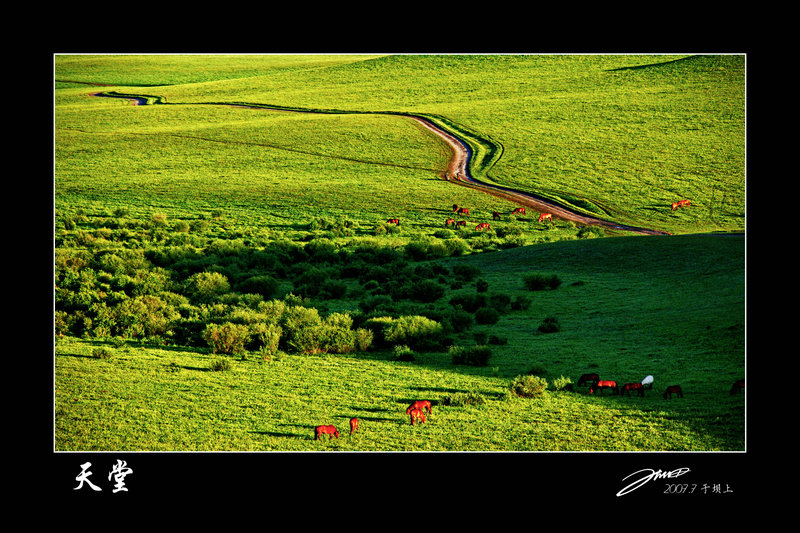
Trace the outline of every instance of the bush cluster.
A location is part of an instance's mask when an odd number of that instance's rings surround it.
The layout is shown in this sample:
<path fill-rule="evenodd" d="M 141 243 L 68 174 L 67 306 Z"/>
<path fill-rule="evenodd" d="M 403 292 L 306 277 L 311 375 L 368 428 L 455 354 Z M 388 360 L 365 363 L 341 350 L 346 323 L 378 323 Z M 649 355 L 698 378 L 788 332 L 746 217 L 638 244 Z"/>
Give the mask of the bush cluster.
<path fill-rule="evenodd" d="M 491 325 L 506 311 L 528 308 L 529 300 L 490 293 L 476 266 L 455 263 L 451 268 L 427 259 L 454 256 L 467 252 L 469 245 L 456 232 L 444 239 L 415 239 L 404 246 L 389 244 L 382 237 L 361 237 L 345 242 L 359 231 L 358 225 L 348 220 L 314 219 L 305 227 L 306 233 L 292 240 L 280 235 L 216 231 L 225 224 L 222 211 L 194 220 L 173 220 L 159 212 L 136 220 L 125 208 L 115 209 L 113 218 L 89 217 L 80 212 L 57 218 L 55 258 L 55 334 L 94 338 L 123 339 L 206 348 L 216 354 L 243 355 L 254 350 L 267 361 L 282 352 L 311 353 L 360 353 L 374 347 L 408 346 L 410 350 L 443 349 L 452 344 L 449 334 L 467 332 L 474 324 Z M 358 301 L 358 311 L 328 314 L 325 302 L 345 298 Z M 444 300 L 449 291 L 478 280 L 475 293 Z"/>
<path fill-rule="evenodd" d="M 524 286 L 529 290 L 533 291 L 546 290 L 548 289 L 553 290 L 557 289 L 562 283 L 558 275 L 554 274 L 535 273 L 531 273 L 524 276 L 523 277 Z"/>
<path fill-rule="evenodd" d="M 545 392 L 548 385 L 546 379 L 535 375 L 521 375 L 514 378 L 509 386 L 510 392 L 518 396 L 526 398 L 534 398 L 542 396 Z"/>

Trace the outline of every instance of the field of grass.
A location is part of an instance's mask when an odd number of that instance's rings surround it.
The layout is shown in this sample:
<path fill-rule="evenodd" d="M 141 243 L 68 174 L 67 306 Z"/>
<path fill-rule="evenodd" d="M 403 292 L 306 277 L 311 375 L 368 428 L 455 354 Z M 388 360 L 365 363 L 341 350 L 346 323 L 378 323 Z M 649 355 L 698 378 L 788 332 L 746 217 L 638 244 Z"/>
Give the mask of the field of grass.
<path fill-rule="evenodd" d="M 54 449 L 90 451 L 322 451 L 469 451 L 744 450 L 745 398 L 727 394 L 733 380 L 744 376 L 744 59 L 740 56 L 661 57 L 643 56 L 55 56 L 55 312 Z M 443 143 L 411 119 L 386 112 L 437 115 L 496 144 L 502 154 L 482 176 L 494 182 L 588 205 L 614 220 L 672 232 L 670 237 L 611 236 L 564 222 L 537 224 L 533 215 L 493 223 L 491 233 L 443 228 L 453 203 L 472 207 L 471 222 L 490 221 L 492 210 L 508 214 L 515 204 L 440 180 L 450 155 Z M 363 350 L 296 350 L 299 341 L 282 339 L 280 350 L 269 355 L 256 342 L 243 352 L 215 353 L 201 338 L 201 328 L 213 324 L 245 324 L 254 340 L 272 301 L 353 318 L 353 330 L 368 327 L 370 318 L 424 316 L 444 326 L 430 342 L 372 346 Z M 591 393 L 574 383 L 586 371 L 625 383 L 653 374 L 656 384 L 643 398 Z M 495 295 L 496 317 L 482 324 L 454 299 Z M 523 374 L 545 378 L 549 389 L 537 399 L 509 394 L 510 383 Z M 492 356 L 482 365 L 455 364 L 448 346 L 487 347 Z M 411 426 L 404 412 L 407 404 L 418 397 L 435 401 L 427 423 Z M 537 272 L 557 275 L 562 284 L 548 291 L 528 291 L 522 277 Z M 159 97 L 161 104 L 134 106 L 124 100 L 90 96 L 100 90 Z M 303 113 L 222 105 L 236 102 L 348 113 Z M 332 423 L 343 433 L 338 440 L 313 441 L 313 426 Z M 681 383 L 685 398 L 663 399 L 664 386 Z M 359 434 L 346 435 L 347 420 L 355 415 L 363 422 Z M 199 285 L 202 273 L 219 283 L 212 294 Z M 690 197 L 692 207 L 671 212 L 669 203 Z M 260 294 L 247 292 L 267 277 L 272 284 Z M 560 328 L 547 334 L 538 329 L 549 318 Z M 573 390 L 555 390 L 560 378 L 571 378 Z M 515 309 L 502 300 L 529 302 Z M 384 224 L 398 216 L 400 228 Z"/>

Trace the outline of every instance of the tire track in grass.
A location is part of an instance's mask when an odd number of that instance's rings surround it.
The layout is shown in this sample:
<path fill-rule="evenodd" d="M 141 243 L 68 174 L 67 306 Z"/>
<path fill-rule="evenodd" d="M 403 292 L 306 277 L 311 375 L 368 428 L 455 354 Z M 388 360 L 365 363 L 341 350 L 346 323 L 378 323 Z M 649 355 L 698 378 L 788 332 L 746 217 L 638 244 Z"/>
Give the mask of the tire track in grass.
<path fill-rule="evenodd" d="M 580 224 L 646 235 L 669 235 L 669 233 L 658 230 L 621 224 L 580 213 L 554 201 L 528 192 L 483 181 L 473 176 L 470 170 L 474 160 L 473 150 L 467 141 L 427 117 L 409 113 L 393 112 L 370 112 L 306 109 L 264 104 L 232 103 L 221 102 L 210 104 L 289 112 L 333 114 L 375 114 L 401 116 L 412 118 L 440 138 L 451 148 L 453 155 L 447 169 L 442 178 L 449 182 L 502 198 L 525 207 L 529 207 L 541 212 L 551 213 L 553 217 L 575 222 Z M 120 93 L 115 91 L 93 92 L 91 96 L 119 98 L 130 100 L 133 105 L 148 105 L 167 104 L 162 97 Z M 489 145 L 493 143 L 484 139 Z M 494 144 L 492 148 L 500 148 Z"/>

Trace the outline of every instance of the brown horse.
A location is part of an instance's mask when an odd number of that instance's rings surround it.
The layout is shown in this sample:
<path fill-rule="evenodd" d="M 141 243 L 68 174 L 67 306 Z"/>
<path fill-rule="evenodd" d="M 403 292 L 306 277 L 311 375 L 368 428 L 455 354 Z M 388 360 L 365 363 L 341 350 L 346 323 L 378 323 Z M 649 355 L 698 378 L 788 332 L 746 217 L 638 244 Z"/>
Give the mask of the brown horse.
<path fill-rule="evenodd" d="M 359 419 L 354 417 L 350 419 L 350 435 L 354 434 L 352 433 L 359 430 Z"/>
<path fill-rule="evenodd" d="M 469 210 L 470 209 L 461 207 L 462 208 L 459 208 L 457 212 L 462 215 L 468 216 L 469 214 Z"/>
<path fill-rule="evenodd" d="M 686 199 L 680 201 L 672 203 L 672 211 L 673 211 L 679 207 L 687 206 L 691 206 L 691 204 L 690 200 Z"/>
<path fill-rule="evenodd" d="M 409 411 L 411 419 L 411 424 L 414 425 L 418 420 L 423 423 L 427 420 L 424 413 L 421 409 L 415 408 Z"/>
<path fill-rule="evenodd" d="M 430 414 L 432 411 L 432 405 L 430 401 L 426 400 L 419 400 L 413 402 L 407 409 L 405 414 L 410 414 L 414 409 L 425 410 Z"/>
<path fill-rule="evenodd" d="M 552 222 L 552 214 L 548 213 L 541 213 L 538 219 L 538 222 L 542 222 L 545 220 L 551 220 Z"/>
<path fill-rule="evenodd" d="M 453 212 L 457 212 L 458 210 L 458 206 L 457 204 L 453 204 L 452 208 Z"/>
<path fill-rule="evenodd" d="M 490 229 L 490 224 L 485 222 L 477 225 L 475 229 L 477 230 L 475 231 L 480 231 L 486 229 Z"/>
<path fill-rule="evenodd" d="M 730 390 L 730 395 L 732 395 L 736 394 L 741 390 L 743 390 L 745 386 L 745 382 L 744 378 L 743 378 L 734 382 Z"/>
<path fill-rule="evenodd" d="M 589 374 L 582 374 L 577 383 L 579 387 L 580 386 L 597 381 L 599 381 L 599 375 L 595 373 L 591 373 Z"/>
<path fill-rule="evenodd" d="M 614 395 L 618 393 L 618 387 L 615 381 L 611 380 L 597 380 L 591 385 L 589 392 L 594 394 L 595 390 L 600 391 L 607 388 L 612 390 Z"/>
<path fill-rule="evenodd" d="M 466 222 L 465 220 L 461 220 L 456 223 L 456 227 L 466 226 Z"/>
<path fill-rule="evenodd" d="M 682 389 L 680 385 L 673 385 L 667 387 L 663 395 L 664 399 L 671 399 L 673 393 L 677 395 L 678 397 L 683 398 L 683 394 Z"/>
<path fill-rule="evenodd" d="M 626 383 L 622 388 L 622 396 L 627 392 L 630 397 L 630 391 L 633 390 L 637 391 L 638 395 L 642 397 L 644 396 L 644 386 L 640 383 Z"/>
<path fill-rule="evenodd" d="M 399 227 L 400 223 L 400 220 L 397 218 L 387 219 L 386 223 L 398 225 Z"/>
<path fill-rule="evenodd" d="M 492 215 L 493 215 L 493 220 L 499 220 L 501 219 L 501 215 L 498 212 L 494 211 Z"/>
<path fill-rule="evenodd" d="M 520 214 L 524 215 L 526 212 L 525 208 L 523 207 L 517 207 L 519 208 L 515 208 L 512 212 L 512 215 L 516 215 Z"/>
<path fill-rule="evenodd" d="M 321 439 L 323 435 L 329 435 L 329 439 L 334 437 L 338 439 L 339 437 L 339 433 L 335 426 L 331 425 L 320 425 L 315 428 L 315 440 Z"/>
<path fill-rule="evenodd" d="M 447 218 L 445 222 L 445 226 L 448 227 L 455 224 L 455 220 L 451 218 Z"/>

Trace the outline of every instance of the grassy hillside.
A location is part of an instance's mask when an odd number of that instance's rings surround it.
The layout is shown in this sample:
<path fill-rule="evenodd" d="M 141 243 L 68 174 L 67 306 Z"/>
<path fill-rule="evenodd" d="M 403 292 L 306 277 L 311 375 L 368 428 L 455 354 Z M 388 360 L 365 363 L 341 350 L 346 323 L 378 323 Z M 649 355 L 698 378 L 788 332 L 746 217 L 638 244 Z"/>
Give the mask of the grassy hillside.
<path fill-rule="evenodd" d="M 408 135 L 408 119 L 398 118 L 369 120 L 359 116 L 295 117 L 258 110 L 225 110 L 177 104 L 236 102 L 270 104 L 314 110 L 432 113 L 496 142 L 503 154 L 487 175 L 497 182 L 588 205 L 617 221 L 678 233 L 717 230 L 740 231 L 744 228 L 744 56 L 418 56 L 362 57 L 242 56 L 228 62 L 224 56 L 58 56 L 55 65 L 56 79 L 97 83 L 127 85 L 172 104 L 166 108 L 131 109 L 125 102 L 86 99 L 87 85 L 56 84 L 56 133 L 70 136 L 64 143 L 90 153 L 99 142 L 115 154 L 114 168 L 147 192 L 151 184 L 139 175 L 166 171 L 141 158 L 142 149 L 130 140 L 132 127 L 150 126 L 134 135 L 171 160 L 170 174 L 187 171 L 221 177 L 226 175 L 225 161 L 237 160 L 237 175 L 259 180 L 279 180 L 284 185 L 301 184 L 312 175 L 365 174 L 371 188 L 391 179 L 431 180 L 441 172 L 441 160 L 423 146 L 440 142 L 420 132 L 398 145 L 396 137 Z M 75 174 L 102 180 L 101 169 L 69 167 L 72 157 L 65 155 L 60 173 L 66 177 Z M 692 210 L 669 211 L 671 203 L 683 198 L 692 199 Z M 176 189 L 171 196 L 184 199 L 187 189 Z M 377 160 L 361 156 L 373 151 L 384 155 Z M 223 191 L 234 202 L 240 190 Z M 203 157 L 212 144 L 216 158 Z M 328 148 L 316 151 L 322 141 Z"/>
<path fill-rule="evenodd" d="M 221 356 L 202 349 L 191 350 L 119 341 L 111 344 L 90 339 L 63 338 L 56 343 L 56 449 L 88 450 L 739 450 L 744 449 L 744 396 L 729 396 L 730 383 L 744 375 L 743 237 L 730 236 L 687 236 L 662 238 L 641 237 L 553 243 L 449 260 L 479 268 L 491 294 L 532 297 L 532 305 L 526 310 L 504 312 L 495 325 L 477 325 L 451 338 L 456 345 L 475 346 L 477 335 L 494 335 L 505 343 L 489 345 L 492 354 L 486 366 L 455 365 L 447 350 L 414 350 L 413 360 L 399 360 L 390 349 L 348 354 L 287 354 L 265 361 L 254 352 L 244 359 L 230 357 L 230 370 L 212 371 Z M 569 377 L 574 385 L 585 371 L 626 383 L 653 374 L 656 386 L 643 397 L 588 393 L 587 387 L 575 387 L 572 392 L 552 390 L 559 377 Z M 507 394 L 514 377 L 532 372 L 548 381 L 549 388 L 542 398 L 522 398 Z M 344 430 L 353 416 L 362 419 L 361 433 L 328 442 L 313 442 L 313 426 L 329 422 Z M 558 289 L 532 293 L 523 287 L 522 274 L 543 269 L 558 274 L 564 283 Z M 434 400 L 434 411 L 425 425 L 411 427 L 403 409 L 417 397 Z M 684 387 L 685 398 L 662 399 L 663 388 L 676 382 Z M 561 331 L 544 334 L 537 329 L 547 317 L 556 317 Z M 327 307 L 357 311 L 351 299 L 327 301 Z M 475 283 L 468 283 L 447 295 L 475 293 Z"/>
<path fill-rule="evenodd" d="M 59 56 L 55 57 L 55 406 L 55 449 L 70 450 L 744 450 L 744 395 L 728 395 L 732 381 L 744 375 L 744 236 L 744 214 L 744 122 L 743 57 L 737 56 L 680 57 L 622 56 Z M 613 220 L 674 232 L 669 238 L 616 236 L 565 222 L 536 224 L 535 214 L 508 217 L 515 204 L 440 180 L 450 155 L 442 142 L 410 118 L 384 113 L 432 113 L 491 142 L 500 151 L 484 178 L 596 209 Z M 576 379 L 589 371 L 625 383 L 653 374 L 656 386 L 642 397 L 590 393 Z M 342 432 L 353 415 L 362 420 L 361 433 L 322 443 L 313 441 L 313 426 L 333 422 Z M 426 424 L 411 426 L 404 412 L 407 402 L 424 396 L 435 408 Z M 510 386 L 524 375 L 546 381 L 546 393 L 532 399 L 510 394 Z M 470 226 L 460 231 L 443 227 L 454 203 L 471 207 Z M 91 96 L 100 90 L 147 95 L 157 104 L 136 107 L 124 100 Z M 528 274 L 544 274 L 560 283 L 550 290 L 532 290 L 523 283 Z M 265 104 L 344 114 L 300 113 L 226 105 L 236 103 Z M 474 223 L 491 220 L 492 210 L 504 213 L 488 232 L 474 231 Z M 681 383 L 685 398 L 663 399 L 664 386 Z M 693 206 L 672 212 L 668 204 L 686 196 Z"/>

